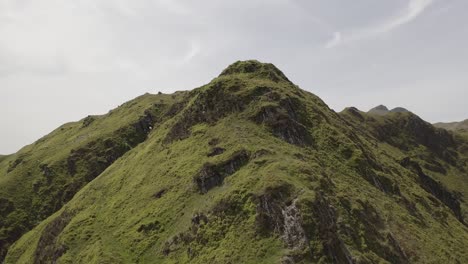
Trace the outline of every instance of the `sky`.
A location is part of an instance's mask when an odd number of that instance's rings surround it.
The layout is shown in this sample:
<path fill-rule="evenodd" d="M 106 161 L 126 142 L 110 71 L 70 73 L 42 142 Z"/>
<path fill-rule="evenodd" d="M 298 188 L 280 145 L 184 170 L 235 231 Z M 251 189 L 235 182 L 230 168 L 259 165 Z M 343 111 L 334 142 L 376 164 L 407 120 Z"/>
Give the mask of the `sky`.
<path fill-rule="evenodd" d="M 92 114 L 102 114 L 141 94 L 193 89 L 209 82 L 230 64 L 238 60 L 254 59 L 273 63 L 300 87 L 317 95 L 337 112 L 351 105 L 365 111 L 381 103 L 391 108 L 398 106 L 407 108 L 429 122 L 462 120 L 468 118 L 468 15 L 468 0 L 241 0 L 231 1 L 209 0 L 0 0 L 0 154 L 9 154 L 34 141 L 66 122 L 75 121 Z"/>

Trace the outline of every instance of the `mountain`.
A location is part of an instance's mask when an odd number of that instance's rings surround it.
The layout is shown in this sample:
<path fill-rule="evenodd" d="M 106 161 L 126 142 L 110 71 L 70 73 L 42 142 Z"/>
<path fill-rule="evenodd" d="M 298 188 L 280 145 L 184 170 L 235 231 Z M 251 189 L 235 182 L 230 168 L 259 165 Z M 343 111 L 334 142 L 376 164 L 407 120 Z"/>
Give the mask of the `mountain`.
<path fill-rule="evenodd" d="M 402 107 L 396 107 L 391 110 L 389 111 L 394 113 L 397 112 L 409 112 L 408 110 Z"/>
<path fill-rule="evenodd" d="M 410 112 L 406 109 L 401 107 L 392 108 L 394 109 L 390 110 L 385 106 L 383 105 L 379 105 L 373 108 L 368 111 L 368 114 L 381 115 L 386 115 L 390 113 L 406 112 Z"/>
<path fill-rule="evenodd" d="M 468 133 L 468 119 L 465 120 L 460 122 L 441 123 L 443 122 L 432 124 L 436 127 L 442 128 L 448 130 L 457 132 Z"/>
<path fill-rule="evenodd" d="M 467 196 L 468 140 L 433 126 L 409 111 L 381 115 L 369 114 L 350 107 L 339 113 L 334 112 L 318 97 L 297 87 L 274 65 L 251 61 L 239 61 L 229 66 L 216 78 L 202 87 L 169 95 L 143 95 L 102 116 L 93 116 L 63 126 L 37 142 L 0 161 L 1 243 L 6 263 L 444 263 L 464 263 L 468 261 Z"/>
<path fill-rule="evenodd" d="M 385 115 L 389 113 L 389 109 L 385 106 L 383 105 L 379 105 L 369 110 L 368 113 L 370 114 Z"/>

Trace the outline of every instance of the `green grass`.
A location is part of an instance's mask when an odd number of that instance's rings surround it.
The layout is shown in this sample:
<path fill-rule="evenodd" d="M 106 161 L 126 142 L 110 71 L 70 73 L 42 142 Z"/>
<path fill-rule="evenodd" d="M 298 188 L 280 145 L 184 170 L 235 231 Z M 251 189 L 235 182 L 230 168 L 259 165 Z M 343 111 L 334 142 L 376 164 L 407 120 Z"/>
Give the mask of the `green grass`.
<path fill-rule="evenodd" d="M 134 125 L 145 115 L 145 111 L 150 111 L 156 118 L 175 102 L 183 97 L 181 93 L 174 95 L 153 95 L 147 94 L 126 103 L 105 115 L 88 117 L 83 120 L 66 124 L 31 145 L 25 147 L 15 154 L 7 157 L 0 164 L 0 198 L 11 206 L 0 217 L 0 259 L 4 256 L 6 247 L 24 233 L 57 210 L 70 199 L 83 186 L 99 174 L 117 158 L 143 140 L 144 134 L 137 130 Z M 70 170 L 71 161 L 74 168 Z"/>
<path fill-rule="evenodd" d="M 3 166 L 1 164 L 6 160 L 7 160 L 10 155 L 0 155 L 0 166 Z"/>
<path fill-rule="evenodd" d="M 76 195 L 60 209 L 18 240 L 9 250 L 5 263 L 33 263 L 41 255 L 40 261 L 64 263 L 279 263 L 287 258 L 298 263 L 341 263 L 351 256 L 357 263 L 451 263 L 468 261 L 467 247 L 468 235 L 467 227 L 434 195 L 425 191 L 416 174 L 400 165 L 398 161 L 408 156 L 420 163 L 437 161 L 447 170 L 446 174 L 441 175 L 423 168 L 428 175 L 441 181 L 451 191 L 466 190 L 466 175 L 460 171 L 467 168 L 461 161 L 464 155 L 460 153 L 454 165 L 432 150 L 432 145 L 424 146 L 415 132 L 403 126 L 394 128 L 391 134 L 379 134 L 379 128 L 416 122 L 430 133 L 434 132 L 408 114 L 390 114 L 384 117 L 371 117 L 361 113 L 363 121 L 347 112 L 338 114 L 329 109 L 319 98 L 296 87 L 274 66 L 253 61 L 235 63 L 209 84 L 173 98 L 169 95 L 146 95 L 126 104 L 104 117 L 99 117 L 85 129 L 99 138 L 107 133 L 114 134 L 115 124 L 132 123 L 132 117 L 140 117 L 142 113 L 134 109 L 145 109 L 162 99 L 167 101 L 167 108 L 181 101 L 183 110 L 173 115 L 163 115 L 146 140 L 130 149 L 95 178 L 78 191 Z M 76 145 L 67 146 L 82 135 L 78 123 L 67 125 L 75 132 L 64 135 L 59 129 L 39 143 L 56 149 L 50 156 L 42 153 L 43 161 L 50 165 L 54 159 L 66 157 Z M 206 164 L 215 164 L 225 177 L 205 194 L 200 193 L 195 180 Z M 247 164 L 235 168 L 223 166 L 241 149 L 250 155 Z M 289 208 L 295 208 L 289 216 L 293 229 L 286 229 L 285 216 Z M 284 238 L 288 232 L 297 232 L 297 238 L 290 243 Z M 226 150 L 219 155 L 207 156 L 215 146 Z M 308 144 L 300 144 L 300 139 L 313 138 Z M 464 213 L 467 204 L 460 199 Z M 20 187 L 11 188 L 12 194 Z"/>

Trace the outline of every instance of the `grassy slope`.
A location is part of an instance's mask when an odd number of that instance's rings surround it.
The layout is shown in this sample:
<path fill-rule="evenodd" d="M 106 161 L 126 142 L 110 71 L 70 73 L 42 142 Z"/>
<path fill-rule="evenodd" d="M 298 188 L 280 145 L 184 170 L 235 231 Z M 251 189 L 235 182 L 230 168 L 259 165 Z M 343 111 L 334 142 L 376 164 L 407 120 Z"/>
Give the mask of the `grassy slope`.
<path fill-rule="evenodd" d="M 378 142 L 380 150 L 397 158 L 409 157 L 419 163 L 425 172 L 441 183 L 457 196 L 461 196 L 462 202 L 461 204 L 463 217 L 468 223 L 468 205 L 465 201 L 468 196 L 468 137 L 458 132 L 448 132 L 432 126 L 415 115 L 411 113 L 393 113 L 386 116 L 379 116 L 357 111 L 359 113 L 358 117 L 352 109 L 347 109 L 340 114 L 350 121 L 353 127 L 369 136 Z M 448 139 L 453 139 L 452 143 L 446 141 Z M 409 124 L 408 120 L 415 121 Z"/>
<path fill-rule="evenodd" d="M 434 126 L 437 127 L 442 128 L 453 131 L 466 132 L 464 133 L 468 132 L 468 120 L 464 120 L 464 121 L 459 122 L 441 123 L 443 122 L 437 123 L 435 123 Z"/>
<path fill-rule="evenodd" d="M 0 217 L 0 259 L 2 259 L 9 244 L 16 240 L 22 234 L 59 209 L 65 203 L 83 186 L 99 174 L 117 158 L 146 138 L 144 127 L 146 125 L 144 117 L 150 114 L 156 117 L 159 113 L 179 99 L 183 95 L 154 95 L 146 94 L 126 103 L 105 115 L 88 117 L 80 121 L 66 124 L 31 145 L 25 147 L 16 154 L 0 159 L 0 201 L 4 209 Z"/>
<path fill-rule="evenodd" d="M 253 62 L 243 62 L 229 67 L 223 75 L 205 86 L 190 92 L 190 100 L 176 117 L 168 119 L 152 131 L 146 141 L 131 150 L 85 187 L 63 208 L 20 239 L 10 250 L 6 263 L 32 263 L 36 260 L 66 263 L 275 263 L 282 261 L 325 263 L 353 261 L 360 263 L 417 263 L 467 262 L 468 230 L 444 204 L 421 187 L 415 174 L 397 162 L 409 152 L 377 139 L 368 126 L 352 126 L 354 118 L 334 113 L 317 97 L 301 90 L 287 81 L 274 67 Z M 203 175 L 217 177 L 224 174 L 226 179 L 205 193 L 200 191 L 197 179 Z M 240 150 L 249 154 L 247 164 L 228 163 Z M 216 147 L 226 150 L 216 156 L 208 155 Z"/>

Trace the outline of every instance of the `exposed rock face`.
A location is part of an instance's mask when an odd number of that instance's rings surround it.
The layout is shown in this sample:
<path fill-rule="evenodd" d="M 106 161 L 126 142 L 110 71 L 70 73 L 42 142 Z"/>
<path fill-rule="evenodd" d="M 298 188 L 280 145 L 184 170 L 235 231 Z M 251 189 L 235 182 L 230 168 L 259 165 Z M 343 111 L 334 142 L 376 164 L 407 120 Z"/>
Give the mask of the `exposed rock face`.
<path fill-rule="evenodd" d="M 192 92 L 192 96 L 196 97 L 195 101 L 182 111 L 180 118 L 173 126 L 165 138 L 164 142 L 168 144 L 176 140 L 182 140 L 190 136 L 190 128 L 196 124 L 203 123 L 214 124 L 221 118 L 231 113 L 241 111 L 249 101 L 248 98 L 240 98 L 234 95 L 230 90 L 238 89 L 237 84 L 228 83 L 221 81 L 217 81 L 207 88 L 200 91 Z"/>
<path fill-rule="evenodd" d="M 203 194 L 207 193 L 211 189 L 222 184 L 225 178 L 233 174 L 248 162 L 249 158 L 248 151 L 242 150 L 235 153 L 227 160 L 223 162 L 218 164 L 214 164 L 206 163 L 200 171 L 194 178 L 194 182 L 195 182 L 199 192 Z"/>
<path fill-rule="evenodd" d="M 271 233 L 275 233 L 280 235 L 285 245 L 291 252 L 283 257 L 282 263 L 295 263 L 310 258 L 309 242 L 305 231 L 303 227 L 301 212 L 297 205 L 298 199 L 289 200 L 291 186 L 283 185 L 278 187 L 266 190 L 265 193 L 255 198 L 256 204 L 256 220 L 257 232 L 262 235 L 266 236 Z"/>
<path fill-rule="evenodd" d="M 259 124 L 264 124 L 269 127 L 275 136 L 291 144 L 302 146 L 309 146 L 313 145 L 313 139 L 308 129 L 304 124 L 306 121 L 299 116 L 301 106 L 299 102 L 291 99 L 287 100 L 283 100 L 277 105 L 270 105 L 262 107 L 258 113 L 253 118 L 254 121 Z"/>
<path fill-rule="evenodd" d="M 283 211 L 286 206 L 286 202 L 289 198 L 289 186 L 282 186 L 272 189 L 267 189 L 263 195 L 256 197 L 256 220 L 257 232 L 265 235 L 274 232 L 280 234 L 284 234 L 284 218 Z"/>
<path fill-rule="evenodd" d="M 35 253 L 35 264 L 50 263 L 55 263 L 66 251 L 68 249 L 66 245 L 59 243 L 57 239 L 60 234 L 69 223 L 73 215 L 67 211 L 63 211 L 61 214 L 46 226 L 39 240 Z"/>
<path fill-rule="evenodd" d="M 299 210 L 297 206 L 297 199 L 292 201 L 291 205 L 287 206 L 282 210 L 283 222 L 283 233 L 282 237 L 285 242 L 290 249 L 297 250 L 301 250 L 305 249 L 308 245 L 308 241 L 304 230 L 302 226 L 302 222 Z"/>
<path fill-rule="evenodd" d="M 328 256 L 328 260 L 332 263 L 347 263 L 351 264 L 355 262 L 351 254 L 342 240 L 338 234 L 337 215 L 334 209 L 327 200 L 326 198 L 320 195 L 313 204 L 313 210 L 315 214 L 316 219 L 315 220 L 318 226 L 318 234 L 323 242 L 323 247 L 324 253 Z"/>
<path fill-rule="evenodd" d="M 219 155 L 225 152 L 225 149 L 220 147 L 215 147 L 206 155 L 209 157 L 211 157 Z"/>

